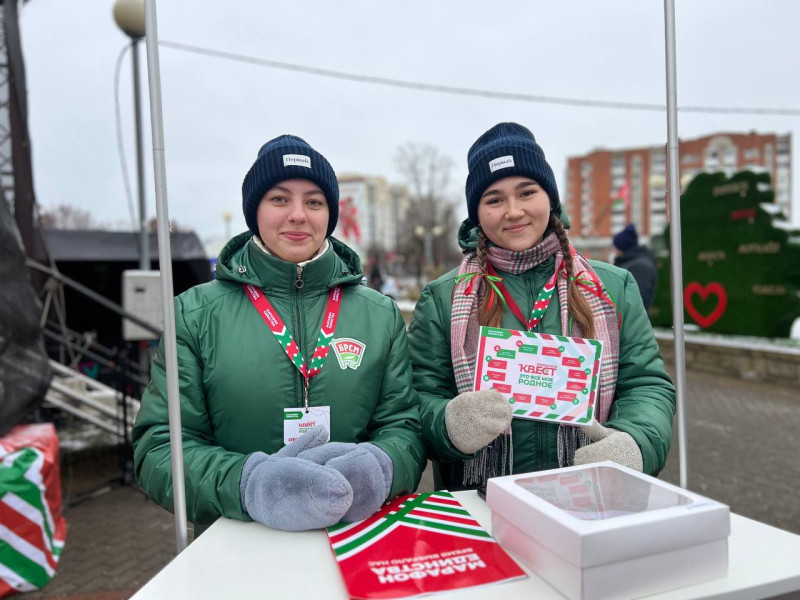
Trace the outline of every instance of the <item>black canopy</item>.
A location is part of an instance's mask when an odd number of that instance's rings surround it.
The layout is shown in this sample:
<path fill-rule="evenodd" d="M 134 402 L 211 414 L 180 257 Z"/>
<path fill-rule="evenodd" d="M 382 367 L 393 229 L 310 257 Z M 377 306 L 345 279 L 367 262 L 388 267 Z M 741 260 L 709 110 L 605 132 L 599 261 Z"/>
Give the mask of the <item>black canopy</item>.
<path fill-rule="evenodd" d="M 139 233 L 122 231 L 46 229 L 42 233 L 51 257 L 60 272 L 118 304 L 122 305 L 122 276 L 124 271 L 139 269 Z M 100 342 L 110 347 L 122 344 L 122 320 L 118 315 L 71 289 L 64 287 L 67 323 L 70 329 L 80 332 L 96 331 Z M 175 232 L 170 235 L 174 294 L 179 294 L 193 286 L 210 281 L 212 277 L 211 266 L 199 238 L 194 232 Z M 153 232 L 149 236 L 150 245 L 151 269 L 158 270 L 158 258 L 157 235 Z M 47 257 L 39 238 L 38 256 Z"/>

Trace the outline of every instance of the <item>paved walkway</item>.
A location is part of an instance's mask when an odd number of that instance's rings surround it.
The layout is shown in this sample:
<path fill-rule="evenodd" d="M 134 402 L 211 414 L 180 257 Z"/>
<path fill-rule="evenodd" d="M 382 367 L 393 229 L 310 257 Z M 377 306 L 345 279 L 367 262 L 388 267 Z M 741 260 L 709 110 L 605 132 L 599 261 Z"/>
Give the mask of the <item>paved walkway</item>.
<path fill-rule="evenodd" d="M 796 388 L 735 379 L 725 376 L 688 372 L 687 377 L 687 425 L 689 456 L 688 489 L 728 504 L 733 512 L 800 535 L 800 502 L 798 498 L 798 482 L 800 478 L 800 464 L 797 451 L 800 428 L 800 394 Z M 677 427 L 666 468 L 659 477 L 674 484 L 679 484 Z"/>
<path fill-rule="evenodd" d="M 797 498 L 798 464 L 797 439 L 800 428 L 800 395 L 796 389 L 692 372 L 687 375 L 688 398 L 689 488 L 730 505 L 733 512 L 800 534 L 800 503 Z M 113 484 L 108 492 L 66 509 L 69 530 L 57 577 L 42 591 L 26 595 L 27 600 L 54 598 L 74 600 L 120 600 L 128 598 L 171 560 L 176 549 L 172 515 L 146 500 L 135 488 Z M 65 496 L 72 496 L 114 474 L 116 469 L 116 456 L 113 452 L 100 456 L 83 457 L 77 464 L 65 456 L 62 475 Z M 678 448 L 675 442 L 662 478 L 678 484 Z M 432 480 L 428 469 L 420 490 L 430 490 Z"/>

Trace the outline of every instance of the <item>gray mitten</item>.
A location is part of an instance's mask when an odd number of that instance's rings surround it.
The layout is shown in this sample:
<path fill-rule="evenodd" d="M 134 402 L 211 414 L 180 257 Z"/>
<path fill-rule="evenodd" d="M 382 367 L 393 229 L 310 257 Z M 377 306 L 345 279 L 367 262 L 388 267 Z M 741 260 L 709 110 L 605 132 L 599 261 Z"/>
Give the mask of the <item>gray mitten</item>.
<path fill-rule="evenodd" d="M 303 451 L 324 444 L 328 437 L 327 427 L 317 426 L 271 456 L 261 452 L 252 454 L 245 462 L 240 483 L 240 491 L 243 508 L 255 520 L 272 528 L 290 531 L 298 531 L 328 527 L 340 521 L 350 508 L 353 500 L 353 491 L 345 476 L 332 468 L 296 456 Z"/>
<path fill-rule="evenodd" d="M 512 409 L 510 404 L 504 396 L 495 390 L 483 390 L 475 392 L 465 392 L 452 399 L 445 408 L 445 422 L 447 433 L 453 445 L 460 451 L 466 454 L 473 454 L 490 443 L 510 426 L 512 419 Z"/>
<path fill-rule="evenodd" d="M 385 501 L 390 492 L 393 479 L 393 464 L 391 458 L 381 449 L 370 443 L 359 444 L 331 442 L 305 451 L 298 455 L 299 458 L 304 458 L 337 470 L 349 481 L 353 491 L 353 504 L 341 520 L 349 522 L 363 520 L 375 513 Z"/>
<path fill-rule="evenodd" d="M 330 460 L 343 455 L 351 451 L 357 447 L 356 443 L 330 442 L 305 450 L 297 455 L 300 458 L 310 460 L 317 464 L 324 465 Z"/>
<path fill-rule="evenodd" d="M 577 450 L 574 456 L 574 465 L 581 465 L 609 460 L 640 472 L 643 470 L 643 461 L 641 452 L 636 442 L 629 434 L 612 428 L 608 428 L 599 423 L 596 423 L 582 431 L 594 442 Z"/>

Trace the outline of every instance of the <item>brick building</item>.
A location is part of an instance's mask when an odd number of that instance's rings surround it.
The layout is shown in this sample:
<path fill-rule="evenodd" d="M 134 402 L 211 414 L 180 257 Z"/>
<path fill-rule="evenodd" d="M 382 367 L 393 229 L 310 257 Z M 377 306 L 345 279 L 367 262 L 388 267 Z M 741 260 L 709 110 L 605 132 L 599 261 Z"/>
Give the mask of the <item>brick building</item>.
<path fill-rule="evenodd" d="M 614 150 L 597 150 L 585 155 L 567 158 L 566 185 L 562 194 L 572 225 L 570 236 L 577 249 L 590 257 L 606 259 L 611 248 L 611 236 L 629 223 L 635 224 L 642 240 L 647 243 L 651 236 L 661 234 L 667 222 L 666 183 L 666 152 L 663 146 Z M 791 219 L 791 135 L 745 133 L 719 133 L 692 140 L 679 140 L 680 179 L 682 188 L 699 172 L 724 172 L 729 176 L 743 169 L 771 173 L 776 202 L 781 208 L 787 219 Z"/>

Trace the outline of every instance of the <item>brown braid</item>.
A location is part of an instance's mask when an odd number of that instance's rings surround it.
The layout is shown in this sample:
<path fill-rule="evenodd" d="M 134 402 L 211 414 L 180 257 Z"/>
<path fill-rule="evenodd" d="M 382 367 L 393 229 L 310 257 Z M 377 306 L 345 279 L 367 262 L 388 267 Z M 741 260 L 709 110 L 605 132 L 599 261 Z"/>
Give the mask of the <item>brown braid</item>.
<path fill-rule="evenodd" d="M 568 311 L 580 327 L 582 331 L 582 336 L 588 338 L 594 338 L 595 334 L 593 314 L 587 301 L 579 289 L 575 281 L 571 279 L 574 275 L 574 267 L 568 238 L 565 230 L 560 220 L 551 213 L 550 224 L 557 236 L 563 253 L 567 274 L 569 278 L 567 288 Z M 564 335 L 570 335 L 570 332 L 565 332 Z"/>
<path fill-rule="evenodd" d="M 492 288 L 484 281 L 483 291 L 478 310 L 479 322 L 482 326 L 495 327 L 501 327 L 503 314 L 502 303 L 499 298 L 495 298 L 491 308 L 488 307 L 489 300 L 492 296 Z M 488 240 L 483 231 L 480 229 L 479 234 L 476 256 L 478 261 L 479 270 L 482 274 L 487 272 Z"/>

